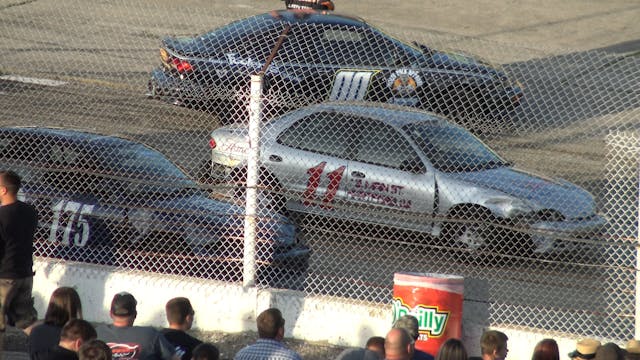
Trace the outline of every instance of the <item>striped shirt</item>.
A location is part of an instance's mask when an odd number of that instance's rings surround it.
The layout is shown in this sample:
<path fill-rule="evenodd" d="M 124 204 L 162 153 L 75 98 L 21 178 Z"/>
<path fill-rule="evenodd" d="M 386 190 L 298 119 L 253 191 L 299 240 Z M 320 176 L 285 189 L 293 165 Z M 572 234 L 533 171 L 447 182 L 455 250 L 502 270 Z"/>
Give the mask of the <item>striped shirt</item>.
<path fill-rule="evenodd" d="M 259 338 L 254 345 L 250 345 L 240 350 L 235 356 L 234 360 L 301 360 L 301 357 L 295 352 L 285 347 L 281 342 L 271 339 Z"/>

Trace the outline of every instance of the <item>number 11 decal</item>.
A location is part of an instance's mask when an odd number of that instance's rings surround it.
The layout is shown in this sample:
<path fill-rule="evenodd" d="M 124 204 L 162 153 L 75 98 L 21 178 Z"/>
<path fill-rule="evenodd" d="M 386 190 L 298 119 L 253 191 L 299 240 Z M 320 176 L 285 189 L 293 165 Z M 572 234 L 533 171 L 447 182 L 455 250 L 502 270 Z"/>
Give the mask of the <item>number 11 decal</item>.
<path fill-rule="evenodd" d="M 326 161 L 324 161 L 306 171 L 309 176 L 306 189 L 303 194 L 303 204 L 306 206 L 311 206 L 315 200 L 321 177 L 326 165 Z M 321 207 L 326 208 L 330 208 L 339 188 L 340 183 L 346 167 L 344 165 L 326 174 L 329 180 L 329 184 L 327 186 L 326 192 L 323 198 Z"/>

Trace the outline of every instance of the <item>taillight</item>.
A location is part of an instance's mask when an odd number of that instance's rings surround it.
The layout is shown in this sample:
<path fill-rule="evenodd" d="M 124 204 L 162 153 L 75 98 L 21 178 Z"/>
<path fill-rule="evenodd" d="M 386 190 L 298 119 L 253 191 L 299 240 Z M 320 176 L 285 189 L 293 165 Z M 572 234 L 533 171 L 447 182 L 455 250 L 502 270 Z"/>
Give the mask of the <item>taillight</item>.
<path fill-rule="evenodd" d="M 173 67 L 180 73 L 188 72 L 192 70 L 192 65 L 186 60 L 175 58 L 173 58 L 172 61 Z"/>
<path fill-rule="evenodd" d="M 209 141 L 209 145 L 211 149 L 217 148 L 216 147 L 217 145 L 215 140 L 212 137 Z"/>

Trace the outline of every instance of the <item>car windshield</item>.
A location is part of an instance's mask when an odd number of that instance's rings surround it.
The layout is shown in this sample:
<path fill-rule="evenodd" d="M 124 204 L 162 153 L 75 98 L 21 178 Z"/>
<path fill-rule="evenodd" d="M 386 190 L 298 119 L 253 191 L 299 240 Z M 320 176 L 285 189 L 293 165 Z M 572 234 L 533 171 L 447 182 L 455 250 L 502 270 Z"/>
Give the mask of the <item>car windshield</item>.
<path fill-rule="evenodd" d="M 170 184 L 172 189 L 179 188 L 196 187 L 197 185 L 180 169 L 162 154 L 141 144 L 137 144 L 125 145 L 119 144 L 119 146 L 111 146 L 102 149 L 104 156 L 106 171 L 116 171 L 123 174 L 129 178 L 149 181 L 155 184 Z"/>
<path fill-rule="evenodd" d="M 444 123 L 419 122 L 406 125 L 402 128 L 419 147 L 437 170 L 445 172 L 461 172 L 476 171 L 508 166 L 509 164 L 469 132 L 461 128 Z"/>

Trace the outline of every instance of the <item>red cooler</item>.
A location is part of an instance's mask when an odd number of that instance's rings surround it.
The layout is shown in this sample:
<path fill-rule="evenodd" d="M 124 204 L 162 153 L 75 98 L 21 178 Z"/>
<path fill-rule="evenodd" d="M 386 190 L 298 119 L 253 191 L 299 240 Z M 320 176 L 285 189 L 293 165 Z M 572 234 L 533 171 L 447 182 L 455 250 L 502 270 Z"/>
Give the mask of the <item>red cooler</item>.
<path fill-rule="evenodd" d="M 393 321 L 407 314 L 415 316 L 419 322 L 419 337 L 416 343 L 416 348 L 436 356 L 440 346 L 449 338 L 462 338 L 462 329 L 463 293 L 464 288 L 463 277 L 455 275 L 427 273 L 394 273 L 393 305 Z"/>

